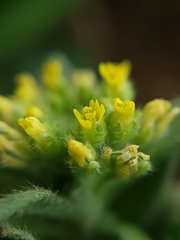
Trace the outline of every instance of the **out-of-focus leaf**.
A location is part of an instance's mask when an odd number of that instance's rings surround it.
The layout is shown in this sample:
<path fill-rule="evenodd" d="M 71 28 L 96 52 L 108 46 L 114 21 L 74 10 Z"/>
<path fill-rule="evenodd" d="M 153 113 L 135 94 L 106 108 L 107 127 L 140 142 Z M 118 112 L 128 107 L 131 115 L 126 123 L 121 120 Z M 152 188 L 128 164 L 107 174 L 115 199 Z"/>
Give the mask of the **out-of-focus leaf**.
<path fill-rule="evenodd" d="M 5 55 L 11 54 L 11 51 L 18 47 L 22 47 L 26 43 L 33 42 L 46 28 L 50 28 L 51 24 L 58 18 L 58 20 L 62 19 L 68 14 L 70 14 L 73 9 L 82 3 L 87 2 L 80 0 L 76 1 L 70 0 L 36 0 L 26 1 L 21 0 L 21 1 L 9 1 L 3 9 L 3 12 L 0 12 L 0 31 L 1 35 L 0 40 L 0 61 L 2 61 Z"/>

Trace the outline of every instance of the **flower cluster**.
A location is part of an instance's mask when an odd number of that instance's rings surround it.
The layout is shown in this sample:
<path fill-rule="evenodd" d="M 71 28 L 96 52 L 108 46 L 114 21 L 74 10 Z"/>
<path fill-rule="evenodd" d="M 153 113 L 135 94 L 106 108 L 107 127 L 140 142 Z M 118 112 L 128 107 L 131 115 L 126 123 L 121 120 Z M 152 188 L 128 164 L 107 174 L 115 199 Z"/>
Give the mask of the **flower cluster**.
<path fill-rule="evenodd" d="M 16 76 L 16 86 L 14 91 L 10 97 L 0 96 L 0 158 L 2 165 L 10 167 L 27 167 L 31 165 L 36 168 L 42 166 L 38 161 L 43 161 L 43 168 L 48 168 L 54 164 L 53 168 L 57 169 L 65 163 L 74 171 L 81 170 L 91 172 L 95 171 L 99 173 L 105 173 L 109 172 L 120 178 L 125 178 L 145 173 L 151 169 L 149 152 L 146 154 L 138 150 L 155 139 L 163 137 L 172 121 L 179 112 L 179 107 L 172 107 L 169 101 L 162 99 L 156 99 L 149 102 L 141 109 L 136 110 L 133 99 L 134 91 L 130 80 L 129 79 L 131 65 L 129 61 L 125 61 L 115 64 L 110 62 L 99 64 L 99 72 L 104 82 L 99 83 L 95 74 L 92 70 L 74 69 L 70 68 L 65 73 L 63 62 L 53 58 L 44 64 L 42 69 L 41 84 L 36 81 L 35 77 L 28 73 L 23 73 Z"/>

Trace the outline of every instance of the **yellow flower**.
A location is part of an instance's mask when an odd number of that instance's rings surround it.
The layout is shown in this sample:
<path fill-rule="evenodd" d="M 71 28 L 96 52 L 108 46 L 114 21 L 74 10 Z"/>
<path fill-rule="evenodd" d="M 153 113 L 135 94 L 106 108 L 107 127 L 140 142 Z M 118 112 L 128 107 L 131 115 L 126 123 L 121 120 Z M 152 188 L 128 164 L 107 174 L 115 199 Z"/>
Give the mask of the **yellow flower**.
<path fill-rule="evenodd" d="M 108 84 L 113 87 L 117 87 L 119 89 L 121 86 L 127 79 L 129 75 L 131 67 L 131 65 L 129 61 L 125 60 L 125 61 L 116 64 L 111 62 L 104 63 L 100 63 L 99 66 L 99 71 L 101 75 Z"/>
<path fill-rule="evenodd" d="M 28 117 L 33 116 L 39 118 L 41 118 L 43 114 L 40 108 L 39 108 L 35 106 L 29 106 L 27 110 L 26 116 Z"/>
<path fill-rule="evenodd" d="M 118 98 L 116 98 L 112 101 L 114 102 L 114 106 L 116 115 L 120 121 L 128 122 L 133 119 L 135 108 L 135 103 L 133 101 L 127 100 L 123 101 Z"/>
<path fill-rule="evenodd" d="M 51 89 L 52 89 L 58 86 L 60 83 L 62 76 L 62 64 L 58 61 L 53 59 L 43 65 L 43 74 L 42 79 L 45 86 Z"/>
<path fill-rule="evenodd" d="M 74 109 L 74 114 L 82 127 L 86 129 L 91 129 L 96 123 L 101 121 L 104 115 L 105 111 L 104 105 L 102 104 L 100 105 L 97 99 L 95 102 L 94 100 L 90 100 L 89 106 L 90 107 L 86 106 L 83 108 L 81 114 L 78 110 Z"/>
<path fill-rule="evenodd" d="M 27 134 L 28 135 L 32 138 L 38 143 L 43 143 L 44 138 L 47 137 L 48 133 L 48 129 L 35 117 L 27 117 L 25 118 L 19 118 L 18 121 L 19 126 L 21 126 Z"/>
<path fill-rule="evenodd" d="M 170 101 L 169 101 L 162 99 L 155 99 L 149 102 L 144 106 L 143 111 L 144 118 L 148 120 L 148 121 L 152 121 L 156 120 L 161 117 L 170 110 L 171 106 L 171 105 Z"/>
<path fill-rule="evenodd" d="M 153 137 L 158 137 L 163 134 L 172 120 L 174 119 L 176 115 L 180 112 L 179 107 L 175 107 L 171 109 L 171 102 L 163 99 L 154 99 L 146 104 L 143 109 L 142 111 L 143 115 L 143 122 L 142 127 L 136 140 L 140 144 L 147 142 L 153 139 Z"/>
<path fill-rule="evenodd" d="M 68 152 L 72 160 L 78 163 L 79 166 L 82 167 L 86 164 L 86 159 L 93 159 L 93 156 L 90 150 L 82 143 L 73 139 L 70 139 L 68 142 Z"/>
<path fill-rule="evenodd" d="M 18 99 L 21 100 L 29 102 L 33 102 L 35 100 L 38 89 L 38 87 L 33 76 L 29 74 L 23 73 L 22 74 L 18 74 L 15 79 L 15 81 L 17 85 L 16 89 L 15 87 L 14 95 L 13 97 Z"/>
<path fill-rule="evenodd" d="M 180 109 L 179 107 L 175 107 L 173 108 L 163 116 L 159 119 L 158 120 L 156 124 L 156 129 L 155 136 L 157 137 L 161 135 L 166 129 L 167 127 L 170 123 L 175 117 L 176 115 L 180 113 Z"/>

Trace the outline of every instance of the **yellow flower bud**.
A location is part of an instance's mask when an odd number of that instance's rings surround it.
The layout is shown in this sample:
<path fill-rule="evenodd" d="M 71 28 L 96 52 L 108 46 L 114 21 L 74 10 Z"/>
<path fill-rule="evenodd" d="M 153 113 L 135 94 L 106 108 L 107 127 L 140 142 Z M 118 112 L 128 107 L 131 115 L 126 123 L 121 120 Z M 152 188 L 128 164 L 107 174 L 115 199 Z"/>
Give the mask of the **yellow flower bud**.
<path fill-rule="evenodd" d="M 38 143 L 40 144 L 43 143 L 45 137 L 47 137 L 48 133 L 48 129 L 35 117 L 25 117 L 27 118 L 22 118 L 18 119 L 18 123 L 20 127 L 21 126 L 27 134 L 28 135 L 32 138 Z"/>
<path fill-rule="evenodd" d="M 148 121 L 152 121 L 156 120 L 161 117 L 170 110 L 171 106 L 171 103 L 169 101 L 162 99 L 155 99 L 151 101 L 146 104 L 143 109 L 144 118 L 148 120 Z"/>
<path fill-rule="evenodd" d="M 99 71 L 104 80 L 110 85 L 110 86 L 115 87 L 119 89 L 122 85 L 127 79 L 129 75 L 131 67 L 131 65 L 129 61 L 125 60 L 125 61 L 116 64 L 111 62 L 104 63 L 100 63 L 99 66 Z"/>
<path fill-rule="evenodd" d="M 85 166 L 86 162 L 86 159 L 90 159 L 93 160 L 93 155 L 89 149 L 82 143 L 73 139 L 70 139 L 68 142 L 68 152 L 71 158 L 74 162 L 77 162 L 80 167 L 81 167 Z"/>
<path fill-rule="evenodd" d="M 157 137 L 161 135 L 166 129 L 170 123 L 175 117 L 176 115 L 180 113 L 180 109 L 179 107 L 175 107 L 173 108 L 163 116 L 159 119 L 158 120 L 156 124 L 156 129 L 155 136 Z"/>
<path fill-rule="evenodd" d="M 117 121 L 118 120 L 122 122 L 128 122 L 132 120 L 134 115 L 135 107 L 135 103 L 133 101 L 127 100 L 123 101 L 118 98 L 116 98 L 112 101 L 114 102 L 115 113 L 117 117 Z"/>
<path fill-rule="evenodd" d="M 180 112 L 179 107 L 175 107 L 171 109 L 171 102 L 163 99 L 154 99 L 146 104 L 143 109 L 142 113 L 143 119 L 142 126 L 138 136 L 136 140 L 139 144 L 142 144 L 148 142 L 154 138 L 154 137 L 158 137 L 164 133 L 170 123 L 179 112 Z"/>
<path fill-rule="evenodd" d="M 27 110 L 26 116 L 28 117 L 33 116 L 39 118 L 41 118 L 43 114 L 40 108 L 39 108 L 35 106 L 29 106 Z"/>
<path fill-rule="evenodd" d="M 94 100 L 90 100 L 89 106 L 90 107 L 86 106 L 82 109 L 82 113 L 81 114 L 78 110 L 74 109 L 74 114 L 82 127 L 86 129 L 90 129 L 97 123 L 95 122 L 100 122 L 104 115 L 105 111 L 104 105 L 102 104 L 100 105 L 97 99 L 95 102 Z"/>
<path fill-rule="evenodd" d="M 17 86 L 14 91 L 14 98 L 28 102 L 34 102 L 34 101 L 37 96 L 36 96 L 38 89 L 38 87 L 33 76 L 29 74 L 23 73 L 22 74 L 18 74 L 15 79 Z"/>
<path fill-rule="evenodd" d="M 62 78 L 62 64 L 58 61 L 53 59 L 48 62 L 46 62 L 43 66 L 43 73 L 42 80 L 45 86 L 51 89 L 53 89 L 61 84 L 60 83 L 60 82 Z"/>

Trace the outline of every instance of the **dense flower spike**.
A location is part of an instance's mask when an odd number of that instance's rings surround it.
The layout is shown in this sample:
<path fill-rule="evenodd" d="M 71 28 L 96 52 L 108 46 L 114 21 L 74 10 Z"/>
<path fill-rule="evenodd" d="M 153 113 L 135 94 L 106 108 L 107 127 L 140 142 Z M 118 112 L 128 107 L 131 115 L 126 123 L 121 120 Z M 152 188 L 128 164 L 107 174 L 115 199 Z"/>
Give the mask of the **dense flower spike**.
<path fill-rule="evenodd" d="M 180 201 L 178 172 L 180 151 L 179 150 L 180 137 L 179 116 L 170 124 L 180 111 L 179 107 L 172 107 L 169 101 L 162 99 L 156 99 L 149 102 L 142 108 L 135 109 L 135 104 L 132 100 L 134 88 L 129 79 L 130 64 L 127 60 L 119 64 L 107 63 L 100 63 L 99 68 L 101 76 L 105 81 L 101 83 L 96 80 L 97 76 L 91 71 L 77 70 L 61 56 L 45 64 L 41 78 L 36 80 L 29 74 L 18 74 L 17 86 L 13 94 L 8 97 L 0 97 L 0 185 L 2 189 L 1 193 L 8 192 L 0 196 L 0 239 L 21 239 L 25 240 L 44 239 L 129 239 L 179 239 L 179 205 Z M 36 233 L 34 238 L 28 232 L 14 227 L 18 224 L 24 226 Z M 138 229 L 138 224 L 145 227 L 150 236 Z M 55 194 L 38 186 L 55 190 Z M 74 109 L 75 106 L 83 106 L 80 110 Z M 32 189 L 21 191 L 22 187 Z M 12 195 L 8 193 L 16 189 Z M 180 104 L 180 98 L 175 101 Z M 54 60 L 61 58 L 61 62 Z M 158 226 L 158 219 L 162 220 Z M 64 68 L 62 75 L 62 63 Z M 167 213 L 167 219 L 163 219 Z M 157 230 L 157 236 L 153 230 Z M 142 175 L 147 175 L 144 179 Z"/>
<path fill-rule="evenodd" d="M 87 129 L 91 129 L 96 123 L 96 122 L 100 122 L 104 115 L 105 111 L 104 105 L 102 104 L 100 105 L 97 99 L 95 102 L 94 100 L 90 100 L 89 106 L 90 107 L 86 106 L 83 108 L 81 113 L 76 109 L 74 109 L 74 114 L 79 122 L 83 128 Z"/>
<path fill-rule="evenodd" d="M 170 102 L 162 99 L 156 99 L 146 104 L 144 108 L 137 111 L 135 109 L 135 103 L 124 96 L 133 96 L 129 93 L 133 90 L 130 85 L 129 76 L 131 65 L 128 60 L 116 64 L 109 62 L 99 64 L 99 71 L 101 76 L 105 81 L 104 85 L 98 84 L 95 73 L 90 70 L 73 70 L 69 66 L 69 74 L 65 71 L 63 76 L 62 69 L 62 62 L 54 58 L 43 65 L 42 82 L 46 89 L 41 86 L 37 83 L 32 75 L 28 74 L 20 74 L 16 76 L 17 85 L 13 95 L 9 98 L 0 96 L 0 121 L 0 143 L 1 151 L 0 158 L 2 163 L 7 163 L 12 166 L 18 165 L 17 156 L 22 160 L 24 157 L 24 147 L 28 150 L 29 156 L 33 155 L 33 158 L 44 159 L 50 157 L 58 158 L 62 154 L 71 167 L 77 170 L 94 171 L 105 173 L 107 168 L 121 178 L 134 176 L 145 172 L 150 168 L 149 157 L 150 156 L 138 151 L 138 147 L 162 135 L 179 111 L 179 107 L 171 108 Z M 86 104 L 79 112 L 76 108 L 73 112 L 79 124 L 78 127 L 74 120 L 72 110 L 75 104 Z M 19 125 L 30 138 L 22 134 L 17 127 L 17 119 Z M 73 84 L 69 84 L 68 81 L 62 81 L 69 76 L 72 77 Z M 68 138 L 67 145 L 63 144 L 64 140 Z"/>

